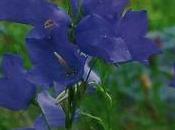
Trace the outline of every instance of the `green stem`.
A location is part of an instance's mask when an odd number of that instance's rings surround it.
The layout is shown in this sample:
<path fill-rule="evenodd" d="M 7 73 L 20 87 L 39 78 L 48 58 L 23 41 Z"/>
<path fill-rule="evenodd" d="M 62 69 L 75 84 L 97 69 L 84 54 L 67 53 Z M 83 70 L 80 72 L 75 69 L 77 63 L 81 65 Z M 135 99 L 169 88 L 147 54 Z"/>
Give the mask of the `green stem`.
<path fill-rule="evenodd" d="M 76 108 L 76 103 L 74 103 L 75 101 L 74 102 L 75 93 L 74 88 L 71 86 L 68 91 L 68 111 L 66 117 L 66 128 L 67 130 L 71 130 L 72 129 L 72 125 L 75 112 Z"/>
<path fill-rule="evenodd" d="M 95 63 L 96 63 L 96 59 L 95 59 L 92 64 L 87 76 L 85 82 L 81 82 L 83 83 L 80 85 L 78 85 L 77 90 L 76 92 L 75 88 L 76 90 L 76 87 L 70 86 L 68 91 L 68 101 L 67 103 L 68 109 L 66 113 L 67 113 L 66 116 L 66 128 L 67 130 L 71 130 L 72 129 L 73 119 L 75 115 L 76 110 L 77 106 L 78 108 L 82 99 L 85 94 L 86 88 L 87 88 L 86 84 L 87 82 L 93 67 L 94 67 Z"/>

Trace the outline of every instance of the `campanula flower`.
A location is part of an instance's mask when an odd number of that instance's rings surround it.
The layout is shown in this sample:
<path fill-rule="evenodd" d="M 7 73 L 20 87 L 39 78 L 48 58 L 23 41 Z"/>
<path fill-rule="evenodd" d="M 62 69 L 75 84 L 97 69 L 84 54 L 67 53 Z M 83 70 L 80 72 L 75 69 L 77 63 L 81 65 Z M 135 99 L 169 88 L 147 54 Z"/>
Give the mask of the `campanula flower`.
<path fill-rule="evenodd" d="M 115 19 L 115 23 L 111 23 L 106 17 L 102 15 L 97 12 L 92 11 L 92 15 L 91 13 L 83 18 L 78 25 L 76 31 L 76 39 L 77 43 L 82 51 L 92 56 L 94 56 L 102 58 L 108 62 L 113 63 L 121 62 L 134 61 L 147 62 L 148 59 L 151 55 L 159 53 L 160 51 L 152 41 L 145 36 L 147 31 L 148 25 L 147 15 L 146 11 L 127 11 L 124 16 Z M 110 9 L 112 5 L 109 5 L 108 8 Z M 103 6 L 107 6 L 109 4 L 107 4 Z"/>
<path fill-rule="evenodd" d="M 44 29 L 49 29 L 54 27 L 55 26 L 61 26 L 66 25 L 68 24 L 70 19 L 69 18 L 66 13 L 59 8 L 58 8 L 53 4 L 50 3 L 46 0 L 5 0 L 1 0 L 0 3 L 0 20 L 2 20 L 20 23 L 27 24 L 34 26 L 37 28 Z"/>
<path fill-rule="evenodd" d="M 118 62 L 122 62 L 127 61 L 131 59 L 131 55 L 129 51 L 129 49 L 125 41 L 120 37 L 116 37 L 115 34 L 114 30 L 111 25 L 110 23 L 109 23 L 99 15 L 93 14 L 94 15 L 89 15 L 84 18 L 78 25 L 76 31 L 76 39 L 77 43 L 82 51 L 85 53 L 91 55 L 89 56 L 94 56 L 102 58 L 106 61 L 112 63 Z"/>
<path fill-rule="evenodd" d="M 49 36 L 51 37 L 45 37 L 44 39 L 40 39 L 32 38 L 30 35 L 27 39 L 27 48 L 33 64 L 33 67 L 29 73 L 29 78 L 32 82 L 45 86 L 53 86 L 53 82 L 57 82 L 63 86 L 67 86 L 72 85 L 80 80 L 81 80 L 82 76 L 84 72 L 84 66 L 86 58 L 78 53 L 77 47 L 67 41 L 66 40 L 59 30 L 53 30 L 53 33 Z"/>
<path fill-rule="evenodd" d="M 65 116 L 64 112 L 61 107 L 61 106 L 58 105 L 55 99 L 51 96 L 50 95 L 47 91 L 42 91 L 44 92 L 39 93 L 36 100 L 37 100 L 38 103 L 40 108 L 41 108 L 42 114 L 36 119 L 32 128 L 24 128 L 14 129 L 17 130 L 50 130 L 50 128 L 55 128 L 64 127 L 65 123 Z"/>
<path fill-rule="evenodd" d="M 48 0 L 27 0 L 23 1 L 17 0 L 14 1 L 10 0 L 5 1 L 1 1 L 0 4 L 1 9 L 0 10 L 0 20 L 4 20 L 21 23 L 33 25 L 34 26 L 28 35 L 26 39 L 29 54 L 31 58 L 33 64 L 33 68 L 29 72 L 28 76 L 29 80 L 40 85 L 49 86 L 53 86 L 53 82 L 58 82 L 64 86 L 71 85 L 79 81 L 83 75 L 83 71 L 85 58 L 81 57 L 78 53 L 77 48 L 69 42 L 68 37 L 68 27 L 70 23 L 70 19 L 68 15 L 63 11 L 47 1 Z M 11 6 L 8 8 L 3 8 L 8 5 Z"/>
<path fill-rule="evenodd" d="M 43 92 L 39 94 L 38 93 L 37 101 L 41 109 L 43 114 L 44 114 L 46 120 L 49 126 L 49 127 L 53 128 L 64 127 L 65 123 L 65 116 L 64 112 L 61 107 L 62 106 L 59 106 L 56 102 L 56 100 L 52 97 L 50 96 L 48 92 Z"/>
<path fill-rule="evenodd" d="M 14 55 L 5 55 L 2 62 L 2 69 L 4 73 L 3 77 L 0 80 L 0 106 L 3 107 L 7 108 L 11 110 L 17 110 L 26 109 L 29 105 L 32 98 L 34 97 L 35 93 L 35 86 L 26 80 L 26 76 L 25 75 L 26 73 L 23 67 L 22 59 L 18 56 Z"/>

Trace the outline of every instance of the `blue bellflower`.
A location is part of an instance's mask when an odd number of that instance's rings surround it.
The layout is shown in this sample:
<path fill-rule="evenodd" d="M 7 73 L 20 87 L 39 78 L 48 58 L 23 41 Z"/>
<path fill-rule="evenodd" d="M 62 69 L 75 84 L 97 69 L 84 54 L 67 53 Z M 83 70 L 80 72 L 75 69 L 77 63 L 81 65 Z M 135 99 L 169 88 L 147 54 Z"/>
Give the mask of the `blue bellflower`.
<path fill-rule="evenodd" d="M 58 8 L 53 4 L 49 3 L 48 0 L 6 0 L 1 0 L 0 3 L 0 20 L 4 20 L 14 22 L 32 25 L 32 26 L 43 29 L 48 29 L 54 26 L 61 26 L 69 24 L 70 20 L 66 13 L 59 8 Z"/>
<path fill-rule="evenodd" d="M 146 62 L 151 55 L 159 53 L 160 51 L 152 41 L 145 36 L 147 31 L 147 25 L 148 23 L 146 11 L 127 11 L 124 16 L 121 15 L 127 2 L 128 1 L 117 0 L 119 1 L 110 0 L 110 3 L 105 3 L 108 1 L 102 0 L 97 0 L 93 1 L 89 0 L 88 1 L 84 1 L 83 8 L 85 8 L 85 17 L 81 20 L 76 29 L 76 41 L 82 51 L 90 55 L 102 58 L 108 62 L 113 63 L 121 62 L 134 61 Z M 118 6 L 118 10 L 113 10 L 116 4 L 117 8 Z M 89 8 L 94 6 L 97 8 Z M 101 2 L 99 5 L 95 4 Z"/>
<path fill-rule="evenodd" d="M 34 97 L 35 93 L 35 86 L 26 80 L 26 76 L 25 75 L 26 73 L 23 67 L 22 59 L 20 57 L 13 55 L 5 55 L 2 62 L 2 67 L 4 74 L 2 78 L 0 80 L 0 106 L 3 107 L 7 108 L 11 110 L 17 110 L 26 109 L 29 105 L 32 98 Z"/>
<path fill-rule="evenodd" d="M 152 55 L 160 53 L 160 50 L 152 40 L 146 37 L 146 35 L 148 28 L 148 20 L 146 11 L 127 11 L 125 15 L 122 17 L 118 23 L 116 30 L 116 32 L 117 36 L 121 36 L 125 41 L 129 49 L 130 53 L 132 57 L 132 60 L 137 61 L 144 62 L 146 63 L 149 57 Z"/>
<path fill-rule="evenodd" d="M 128 48 L 124 40 L 120 37 L 116 37 L 114 32 L 110 23 L 109 23 L 99 15 L 93 14 L 94 15 L 89 15 L 84 18 L 79 24 L 76 30 L 76 39 L 77 43 L 82 51 L 92 56 L 94 56 L 102 58 L 106 61 L 112 63 L 119 62 L 123 62 L 131 59 L 131 56 Z"/>
<path fill-rule="evenodd" d="M 70 23 L 70 19 L 68 15 L 63 11 L 47 1 L 48 0 L 25 0 L 23 1 L 19 0 L 4 0 L 0 2 L 0 20 L 12 21 L 13 22 L 28 24 L 33 26 L 33 28 L 28 35 L 26 39 L 29 54 L 33 63 L 33 67 L 31 71 L 29 71 L 28 78 L 31 82 L 44 86 L 53 86 L 53 82 L 58 82 L 63 86 L 67 86 L 72 85 L 80 80 L 83 74 L 85 58 L 79 55 L 78 50 L 75 46 L 69 43 L 68 36 L 68 31 Z"/>
<path fill-rule="evenodd" d="M 84 66 L 86 58 L 85 57 L 80 55 L 76 46 L 75 46 L 67 40 L 66 36 L 61 36 L 63 35 L 61 31 L 56 29 L 54 29 L 51 34 L 50 37 L 46 37 L 42 39 L 32 38 L 30 35 L 27 39 L 27 48 L 33 64 L 33 67 L 29 73 L 29 80 L 40 85 L 47 86 L 53 86 L 54 82 L 58 82 L 60 85 L 65 86 L 69 86 L 74 84 L 80 80 L 81 80 L 82 76 L 84 72 Z"/>
<path fill-rule="evenodd" d="M 38 103 L 47 122 L 49 126 L 49 127 L 53 128 L 64 127 L 65 121 L 65 116 L 64 112 L 61 107 L 62 106 L 60 106 L 57 104 L 55 99 L 54 98 L 50 96 L 48 92 L 43 92 L 39 94 L 37 100 Z"/>
<path fill-rule="evenodd" d="M 64 112 L 61 107 L 62 106 L 59 106 L 56 102 L 56 101 L 53 97 L 52 98 L 48 92 L 44 91 L 44 92 L 39 93 L 37 99 L 37 101 L 41 109 L 42 113 L 43 114 L 39 116 L 36 120 L 33 126 L 33 128 L 24 128 L 14 129 L 17 130 L 50 130 L 50 128 L 57 128 L 64 127 L 65 123 L 65 116 Z"/>

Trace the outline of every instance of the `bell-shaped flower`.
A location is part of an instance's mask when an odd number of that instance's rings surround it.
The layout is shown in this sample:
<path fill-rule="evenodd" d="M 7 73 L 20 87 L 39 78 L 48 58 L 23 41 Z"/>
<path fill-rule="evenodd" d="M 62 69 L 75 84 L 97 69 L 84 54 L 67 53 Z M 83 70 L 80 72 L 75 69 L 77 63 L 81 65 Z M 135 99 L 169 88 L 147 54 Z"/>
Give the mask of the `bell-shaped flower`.
<path fill-rule="evenodd" d="M 0 78 L 0 106 L 12 110 L 18 110 L 25 109 L 29 106 L 30 102 L 34 96 L 35 94 L 35 86 L 28 81 L 26 79 L 25 73 L 26 75 L 26 73 L 23 67 L 22 59 L 19 57 L 15 55 L 5 55 L 2 62 L 2 69 L 4 73 L 4 74 L 2 78 Z"/>
<path fill-rule="evenodd" d="M 33 65 L 33 67 L 29 73 L 28 78 L 33 82 L 40 85 L 47 86 L 53 86 L 53 83 L 56 82 L 61 85 L 64 86 L 68 86 L 73 85 L 82 79 L 82 78 L 84 71 L 84 66 L 86 58 L 85 57 L 80 55 L 78 51 L 77 47 L 67 41 L 65 37 L 61 35 L 61 30 L 54 29 L 50 36 L 51 37 L 46 37 L 42 39 L 34 37 L 29 36 L 26 41 L 27 41 L 27 45 L 30 57 L 32 61 Z"/>
<path fill-rule="evenodd" d="M 49 0 L 1 0 L 0 3 L 0 20 L 2 20 L 20 23 L 27 24 L 34 26 L 38 28 L 49 29 L 55 26 L 60 26 L 64 25 L 69 24 L 70 20 L 68 16 L 64 11 L 59 8 L 55 7 L 57 6 L 51 3 L 47 1 Z"/>
<path fill-rule="evenodd" d="M 82 19 L 78 25 L 76 31 L 76 39 L 77 43 L 82 51 L 87 54 L 93 56 L 99 57 L 103 59 L 108 62 L 113 63 L 132 61 L 134 61 L 147 62 L 148 58 L 152 55 L 159 53 L 160 51 L 157 47 L 153 42 L 153 41 L 145 37 L 147 31 L 148 25 L 147 15 L 146 11 L 128 11 L 128 12 L 118 20 L 116 18 L 116 22 L 115 24 L 110 22 L 103 17 L 97 14 L 91 14 Z"/>
<path fill-rule="evenodd" d="M 46 120 L 49 126 L 49 127 L 53 128 L 64 127 L 65 125 L 65 116 L 64 112 L 61 107 L 62 106 L 59 106 L 56 102 L 56 100 L 52 97 L 50 96 L 48 92 L 43 92 L 39 94 L 37 100 L 38 103 Z"/>
<path fill-rule="evenodd" d="M 91 15 L 89 15 L 84 18 L 79 24 L 77 27 L 76 32 L 76 39 L 77 43 L 82 51 L 88 55 L 97 57 L 102 58 L 106 61 L 112 63 L 120 62 L 124 62 L 129 60 L 131 59 L 131 55 L 130 54 L 129 49 L 125 41 L 120 37 L 116 37 L 115 34 L 114 30 L 109 22 L 108 22 L 100 16 L 95 14 Z"/>
<path fill-rule="evenodd" d="M 50 95 L 47 91 L 42 91 L 44 92 L 39 93 L 37 99 L 36 99 L 38 104 L 41 109 L 42 113 L 35 121 L 33 127 L 29 128 L 24 128 L 14 129 L 17 130 L 49 130 L 53 128 L 57 128 L 64 127 L 65 125 L 65 116 L 64 112 L 59 104 L 57 104 L 56 99 L 55 99 L 51 96 Z"/>

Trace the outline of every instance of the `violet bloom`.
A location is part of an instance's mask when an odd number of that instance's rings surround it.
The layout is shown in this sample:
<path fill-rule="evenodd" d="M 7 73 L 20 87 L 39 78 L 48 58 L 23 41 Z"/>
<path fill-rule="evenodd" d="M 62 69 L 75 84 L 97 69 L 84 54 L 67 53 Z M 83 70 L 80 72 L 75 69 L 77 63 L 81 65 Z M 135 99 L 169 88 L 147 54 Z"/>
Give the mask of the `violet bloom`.
<path fill-rule="evenodd" d="M 31 25 L 37 28 L 43 29 L 49 29 L 55 26 L 65 26 L 70 23 L 69 22 L 70 19 L 69 18 L 65 12 L 59 8 L 58 8 L 53 4 L 50 3 L 46 0 L 1 0 L 0 3 L 0 20 L 2 20 L 20 23 L 27 24 Z"/>
<path fill-rule="evenodd" d="M 107 4 L 108 0 L 84 0 L 83 3 L 82 8 L 84 8 L 84 14 L 86 15 L 80 22 L 77 27 L 76 32 L 76 39 L 77 43 L 82 51 L 90 55 L 102 58 L 106 61 L 112 63 L 124 62 L 131 61 L 135 61 L 146 62 L 151 55 L 159 53 L 160 51 L 152 41 L 145 36 L 147 31 L 148 25 L 147 15 L 146 11 L 128 11 L 122 16 L 123 11 L 127 1 L 119 0 L 118 1 L 112 0 Z M 119 7 L 115 10 L 114 9 L 115 7 Z M 96 8 L 90 8 L 94 6 Z"/>
<path fill-rule="evenodd" d="M 65 116 L 64 112 L 61 107 L 62 106 L 59 106 L 56 102 L 56 100 L 52 97 L 50 96 L 48 92 L 43 92 L 39 94 L 38 95 L 37 101 L 42 111 L 43 115 L 45 118 L 49 126 L 49 127 L 53 128 L 64 127 L 65 123 Z"/>
<path fill-rule="evenodd" d="M 50 128 L 59 128 L 64 127 L 65 123 L 65 116 L 64 112 L 61 107 L 57 104 L 55 99 L 54 98 L 50 96 L 48 92 L 44 91 L 44 92 L 38 94 L 37 101 L 41 109 L 42 113 L 36 120 L 33 126 L 34 127 L 28 128 L 24 128 L 14 129 L 17 130 L 50 130 Z"/>
<path fill-rule="evenodd" d="M 68 86 L 73 85 L 83 78 L 82 77 L 82 76 L 84 72 L 84 66 L 86 58 L 78 53 L 77 46 L 76 48 L 73 44 L 66 40 L 60 31 L 61 30 L 53 30 L 49 38 L 46 37 L 42 39 L 38 39 L 34 37 L 29 36 L 29 38 L 27 38 L 27 46 L 29 53 L 31 59 L 33 64 L 33 68 L 29 71 L 29 76 L 28 76 L 30 81 L 40 85 L 47 86 L 53 86 L 54 82 L 58 82 L 60 85 L 64 86 Z"/>
<path fill-rule="evenodd" d="M 32 98 L 34 97 L 35 93 L 35 86 L 26 80 L 26 76 L 25 75 L 26 73 L 23 67 L 22 59 L 20 57 L 12 55 L 5 55 L 2 62 L 2 67 L 4 74 L 2 78 L 0 80 L 0 106 L 3 107 L 13 110 L 17 110 L 26 109 L 29 105 Z"/>
<path fill-rule="evenodd" d="M 58 82 L 64 86 L 70 86 L 82 79 L 83 74 L 85 58 L 79 55 L 77 47 L 76 47 L 69 42 L 68 37 L 68 31 L 70 23 L 70 19 L 68 15 L 62 10 L 58 8 L 54 5 L 50 3 L 46 0 L 2 0 L 0 3 L 0 20 L 3 20 L 15 22 L 27 24 L 33 26 L 33 28 L 28 35 L 26 39 L 27 43 L 28 50 L 33 64 L 33 68 L 29 71 L 28 78 L 30 81 L 38 85 L 47 86 L 53 86 L 53 82 Z"/>

